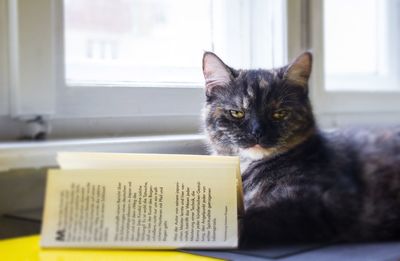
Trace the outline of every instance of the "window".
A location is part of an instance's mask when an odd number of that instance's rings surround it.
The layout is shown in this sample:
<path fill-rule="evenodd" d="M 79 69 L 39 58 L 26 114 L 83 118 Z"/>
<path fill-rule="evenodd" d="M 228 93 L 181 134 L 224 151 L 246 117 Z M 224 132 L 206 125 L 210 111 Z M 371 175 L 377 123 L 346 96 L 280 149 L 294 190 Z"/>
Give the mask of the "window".
<path fill-rule="evenodd" d="M 400 14 L 398 0 L 301 0 L 297 1 L 275 0 L 114 0 L 73 0 L 55 1 L 51 0 L 15 1 L 0 0 L 0 41 L 0 111 L 2 126 L 9 126 L 2 120 L 28 122 L 35 118 L 46 122 L 52 129 L 51 138 L 143 135 L 199 132 L 200 112 L 204 100 L 201 60 L 203 50 L 213 50 L 230 65 L 239 68 L 267 68 L 281 66 L 307 48 L 314 52 L 314 63 L 310 90 L 317 118 L 327 126 L 373 121 L 393 122 L 398 118 L 400 94 L 400 58 L 398 25 Z M 10 126 L 8 133 L 16 132 Z"/>
<path fill-rule="evenodd" d="M 62 1 L 39 0 L 34 1 L 9 1 L 9 19 L 10 65 L 11 116 L 27 122 L 39 116 L 51 125 L 53 138 L 161 134 L 168 133 L 189 133 L 198 132 L 200 123 L 200 113 L 204 98 L 201 62 L 203 50 L 213 50 L 229 64 L 236 67 L 267 67 L 283 65 L 286 61 L 286 1 L 208 0 L 185 1 L 181 0 L 117 0 L 112 2 L 104 0 L 66 0 Z"/>
<path fill-rule="evenodd" d="M 397 30 L 396 19 L 399 15 L 398 11 L 390 11 L 396 9 L 395 1 L 369 0 L 355 0 L 351 1 L 337 0 L 325 0 L 324 5 L 324 28 L 325 72 L 326 76 L 325 81 L 325 89 L 333 91 L 337 90 L 348 91 L 381 91 L 400 90 L 399 77 L 399 64 Z"/>
<path fill-rule="evenodd" d="M 67 0 L 64 5 L 65 51 L 66 77 L 67 85 L 97 84 L 137 86 L 141 87 L 151 85 L 179 86 L 183 84 L 187 85 L 200 85 L 203 81 L 199 59 L 202 55 L 203 50 L 212 50 L 214 39 L 213 34 L 214 24 L 222 24 L 221 15 L 213 15 L 215 1 L 208 0 L 196 1 L 173 0 L 169 1 L 145 0 L 119 0 L 115 1 Z"/>
<path fill-rule="evenodd" d="M 314 56 L 310 93 L 316 114 L 319 121 L 325 127 L 360 124 L 398 124 L 400 109 L 400 82 L 398 77 L 399 73 L 399 52 L 397 47 L 399 43 L 398 30 L 397 26 L 400 13 L 398 1 L 394 0 L 377 1 L 379 0 L 353 0 L 349 1 L 341 0 L 303 0 L 299 1 L 288 1 L 289 58 L 302 49 L 312 49 Z"/>
<path fill-rule="evenodd" d="M 65 78 L 68 86 L 93 85 L 141 87 L 171 87 L 182 86 L 187 87 L 202 86 L 201 58 L 204 50 L 214 50 L 231 64 L 241 67 L 257 66 L 268 67 L 285 63 L 285 30 L 284 1 L 245 1 L 197 0 L 193 1 L 177 0 L 164 1 L 158 0 L 119 0 L 111 2 L 104 0 L 65 0 L 64 5 Z M 258 15 L 259 10 L 265 10 L 266 14 Z"/>

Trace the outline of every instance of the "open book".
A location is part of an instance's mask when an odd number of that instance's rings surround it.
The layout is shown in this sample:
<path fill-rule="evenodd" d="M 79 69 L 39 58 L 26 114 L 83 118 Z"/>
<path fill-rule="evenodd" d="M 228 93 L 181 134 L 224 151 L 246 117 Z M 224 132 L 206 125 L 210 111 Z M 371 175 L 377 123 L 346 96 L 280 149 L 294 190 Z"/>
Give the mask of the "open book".
<path fill-rule="evenodd" d="M 238 217 L 243 212 L 242 190 L 239 165 L 239 159 L 235 157 L 180 155 L 89 153 L 71 153 L 58 153 L 59 169 L 49 170 L 48 175 L 41 238 L 41 247 L 102 248 L 234 248 L 238 246 Z"/>

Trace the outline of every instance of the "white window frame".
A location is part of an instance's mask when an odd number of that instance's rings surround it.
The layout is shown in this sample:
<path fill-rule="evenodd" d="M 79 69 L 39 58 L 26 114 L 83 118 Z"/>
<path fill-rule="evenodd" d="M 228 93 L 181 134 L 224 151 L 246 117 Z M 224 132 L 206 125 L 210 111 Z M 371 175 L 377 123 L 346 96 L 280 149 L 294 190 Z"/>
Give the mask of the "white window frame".
<path fill-rule="evenodd" d="M 9 102 L 8 73 L 9 73 L 8 68 L 8 38 L 3 36 L 8 35 L 8 22 L 7 1 L 5 0 L 0 0 L 0 59 L 0 117 L 4 116 L 9 114 Z"/>
<path fill-rule="evenodd" d="M 0 0 L 6 3 L 10 15 L 8 20 L 9 68 L 9 83 L 1 86 L 9 86 L 10 114 L 14 119 L 31 120 L 39 116 L 51 122 L 52 137 L 57 138 L 101 136 L 140 135 L 167 133 L 198 133 L 200 128 L 200 113 L 205 97 L 202 85 L 179 86 L 174 87 L 157 84 L 141 87 L 80 86 L 66 87 L 64 78 L 63 1 L 43 0 Z M 268 34 L 278 31 L 279 22 L 273 25 L 260 21 L 261 18 L 270 19 L 266 14 L 277 16 L 276 12 L 285 1 L 263 0 L 248 1 L 244 0 L 229 1 L 229 11 L 226 16 L 227 22 L 230 26 L 228 31 L 230 47 L 241 50 L 232 61 L 240 64 L 244 67 L 263 67 L 263 58 L 273 57 L 272 66 L 286 60 L 286 54 L 275 55 L 285 41 L 284 37 L 273 37 L 281 40 L 270 43 Z M 229 57 L 229 49 L 224 53 L 218 53 L 222 58 Z M 283 13 L 279 18 L 284 20 Z"/>
<path fill-rule="evenodd" d="M 178 87 L 172 87 L 170 83 L 148 83 L 142 86 L 133 83 L 131 88 L 116 86 L 81 86 L 66 87 L 64 80 L 64 68 L 63 55 L 57 57 L 58 78 L 57 85 L 57 115 L 84 115 L 100 117 L 125 116 L 147 116 L 152 117 L 157 116 L 170 117 L 185 116 L 198 118 L 204 101 L 203 83 L 192 84 L 182 83 L 174 84 Z M 279 16 L 273 9 L 277 10 L 277 1 L 265 0 L 248 1 L 244 0 L 227 1 L 229 8 L 215 4 L 214 9 L 223 8 L 230 11 L 226 14 L 226 24 L 230 26 L 227 31 L 229 35 L 224 38 L 233 50 L 228 50 L 224 53 L 217 53 L 222 57 L 232 57 L 232 53 L 240 49 L 240 53 L 233 57 L 233 61 L 245 67 L 256 67 L 263 64 L 260 60 L 274 54 L 277 43 L 268 44 L 269 40 L 265 36 L 271 34 L 272 26 L 267 26 L 260 21 L 261 15 L 253 16 L 253 12 L 260 12 L 260 7 L 270 11 L 269 15 Z M 57 50 L 64 50 L 63 41 L 62 24 L 59 24 L 56 32 L 58 41 Z M 63 17 L 62 5 L 58 4 L 57 9 L 57 17 Z M 76 102 L 77 97 L 83 100 L 90 101 L 90 107 L 82 101 L 78 106 Z M 280 55 L 275 55 L 275 63 L 281 61 L 287 57 Z M 222 44 L 220 39 L 215 39 L 214 45 Z M 92 98 L 95 87 L 96 89 L 96 99 Z M 214 32 L 214 38 L 218 38 L 219 32 Z M 146 101 L 143 97 L 152 97 L 150 101 Z M 104 106 L 104 101 L 110 102 L 109 106 Z M 57 23 L 62 23 L 63 19 L 58 19 Z M 264 50 L 269 50 L 269 52 L 260 53 Z M 115 108 L 111 114 L 110 108 Z M 260 46 L 263 42 L 267 46 Z M 199 57 L 199 65 L 201 62 L 201 57 Z M 278 36 L 274 42 L 278 42 Z M 258 16 L 258 21 L 254 19 Z"/>
<path fill-rule="evenodd" d="M 57 19 L 53 22 L 57 24 L 57 29 L 54 33 L 57 40 L 55 49 L 61 51 L 57 53 L 56 59 L 57 63 L 56 102 L 56 114 L 62 117 L 69 117 L 73 116 L 82 117 L 149 117 L 160 116 L 169 117 L 196 116 L 201 109 L 200 105 L 203 98 L 203 92 L 200 84 L 187 85 L 178 83 L 178 87 L 173 87 L 169 84 L 159 83 L 150 83 L 145 86 L 141 86 L 136 84 L 124 86 L 96 85 L 83 85 L 67 86 L 65 80 L 64 56 L 63 7 L 62 1 L 57 1 L 54 6 Z"/>
<path fill-rule="evenodd" d="M 379 36 L 380 40 L 379 44 L 383 44 L 378 47 L 377 54 L 378 58 L 376 72 L 362 73 L 357 74 L 353 73 L 334 75 L 326 75 L 326 89 L 334 92 L 337 91 L 349 91 L 347 90 L 373 92 L 378 91 L 383 92 L 400 90 L 400 87 L 398 83 L 400 79 L 399 74 L 395 72 L 400 64 L 394 57 L 398 57 L 400 61 L 400 53 L 398 50 L 397 44 L 399 39 L 399 34 L 395 33 L 397 28 L 397 24 L 396 20 L 399 16 L 395 1 L 391 0 L 377 1 L 377 12 L 379 12 L 378 28 Z M 391 32 L 386 35 L 384 31 Z M 376 89 L 378 85 L 380 89 Z"/>
<path fill-rule="evenodd" d="M 54 113 L 54 80 L 55 74 L 54 47 L 53 40 L 50 33 L 54 30 L 52 7 L 52 0 L 31 1 L 21 0 L 10 0 L 8 3 L 9 47 L 9 65 L 10 109 L 12 117 L 29 118 L 39 115 L 50 115 Z"/>
<path fill-rule="evenodd" d="M 204 97 L 203 89 L 199 86 L 168 87 L 157 85 L 133 88 L 100 86 L 101 87 L 84 86 L 65 88 L 64 78 L 62 18 L 62 1 L 42 0 L 0 0 L 0 32 L 2 36 L 0 40 L 0 118 L 3 128 L 8 126 L 7 134 L 17 125 L 8 119 L 4 122 L 4 117 L 10 116 L 15 119 L 30 120 L 40 116 L 51 121 L 54 138 L 141 135 L 168 133 L 191 133 L 198 132 L 200 128 L 200 112 Z M 242 51 L 227 64 L 241 63 L 245 67 L 274 67 L 308 49 L 314 52 L 313 72 L 310 82 L 310 94 L 316 114 L 320 122 L 329 127 L 352 123 L 393 123 L 398 119 L 400 111 L 400 92 L 396 90 L 368 91 L 328 91 L 324 89 L 323 26 L 323 1 L 319 0 L 278 1 L 270 0 L 237 0 L 229 2 L 230 10 L 227 14 L 227 22 L 232 25 L 229 34 L 230 48 Z M 287 21 L 287 39 L 278 34 L 286 26 L 284 22 L 273 23 L 263 22 L 262 18 Z M 276 11 L 282 3 L 287 7 L 287 19 Z M 263 59 L 272 56 L 274 61 L 268 66 L 264 65 Z M 218 54 L 223 58 L 229 57 L 230 49 Z M 264 38 L 271 34 L 279 36 L 272 41 Z M 142 97 L 152 97 L 150 101 Z M 96 94 L 91 93 L 96 87 Z M 282 48 L 288 49 L 282 53 Z"/>
<path fill-rule="evenodd" d="M 304 0 L 292 1 L 288 0 L 288 56 L 291 60 L 303 50 L 312 50 L 313 54 L 313 69 L 310 81 L 310 95 L 317 118 L 323 127 L 335 127 L 343 125 L 372 124 L 398 124 L 400 111 L 400 90 L 364 91 L 327 91 L 324 87 L 324 69 L 323 4 L 323 0 Z"/>

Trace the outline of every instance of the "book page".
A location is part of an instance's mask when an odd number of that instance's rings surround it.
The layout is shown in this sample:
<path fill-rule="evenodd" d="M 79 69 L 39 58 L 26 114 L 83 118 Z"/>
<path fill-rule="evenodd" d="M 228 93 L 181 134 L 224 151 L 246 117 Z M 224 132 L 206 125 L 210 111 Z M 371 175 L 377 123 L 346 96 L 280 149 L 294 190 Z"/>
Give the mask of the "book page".
<path fill-rule="evenodd" d="M 237 187 L 238 209 L 238 215 L 240 219 L 244 212 L 242 182 L 240 168 L 240 162 L 238 157 L 228 156 L 193 155 L 163 154 L 140 154 L 118 153 L 79 152 L 61 152 L 57 154 L 57 161 L 62 169 L 119 169 L 142 168 L 197 168 L 206 166 L 216 168 L 236 167 Z"/>
<path fill-rule="evenodd" d="M 86 170 L 50 170 L 48 175 L 41 245 L 45 247 L 113 248 L 237 248 L 238 234 L 236 180 L 236 168 L 215 168 L 203 167 L 201 168 L 156 168 L 152 169 L 144 168 L 122 169 Z"/>

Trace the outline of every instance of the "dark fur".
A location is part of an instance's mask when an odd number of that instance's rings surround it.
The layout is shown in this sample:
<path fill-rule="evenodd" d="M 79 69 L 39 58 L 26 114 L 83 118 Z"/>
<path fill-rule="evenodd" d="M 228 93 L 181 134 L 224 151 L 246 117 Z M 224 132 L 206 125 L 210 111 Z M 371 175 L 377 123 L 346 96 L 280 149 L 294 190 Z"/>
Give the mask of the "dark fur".
<path fill-rule="evenodd" d="M 205 126 L 212 151 L 222 155 L 240 155 L 242 162 L 249 166 L 242 172 L 245 200 L 245 215 L 242 225 L 242 240 L 278 242 L 283 241 L 316 241 L 337 239 L 352 240 L 388 240 L 400 238 L 400 128 L 384 129 L 353 129 L 322 132 L 316 126 L 307 92 L 307 84 L 291 79 L 290 68 L 296 66 L 297 60 L 292 64 L 276 70 L 235 70 L 221 63 L 231 75 L 228 81 L 206 85 Z M 255 160 L 241 154 L 242 150 L 253 146 L 257 144 L 272 153 Z M 271 120 L 271 113 L 279 109 L 287 109 L 290 113 L 287 119 L 280 121 Z M 246 116 L 241 120 L 233 119 L 228 110 L 244 110 Z M 312 68 L 301 68 L 305 64 L 300 64 L 300 69 L 306 70 L 300 75 L 307 81 Z M 249 106 L 244 109 L 246 101 Z"/>

